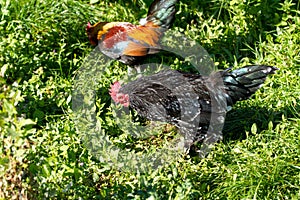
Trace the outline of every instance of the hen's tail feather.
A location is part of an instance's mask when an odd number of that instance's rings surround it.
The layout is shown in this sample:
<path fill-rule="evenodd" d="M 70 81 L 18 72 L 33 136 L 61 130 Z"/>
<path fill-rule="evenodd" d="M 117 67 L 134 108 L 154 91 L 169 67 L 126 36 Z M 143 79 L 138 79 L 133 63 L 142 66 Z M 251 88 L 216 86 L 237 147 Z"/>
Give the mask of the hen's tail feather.
<path fill-rule="evenodd" d="M 242 68 L 231 71 L 224 71 L 223 76 L 224 85 L 228 95 L 227 99 L 227 103 L 230 105 L 234 104 L 237 101 L 247 99 L 259 89 L 262 85 L 269 74 L 274 74 L 277 69 L 278 71 L 278 68 L 272 66 L 260 65 L 251 65 Z"/>
<path fill-rule="evenodd" d="M 159 26 L 163 28 L 169 28 L 174 19 L 175 13 L 175 5 L 177 1 L 178 0 L 154 0 L 154 1 L 150 6 L 146 20 L 147 21 L 147 25 L 155 26 Z"/>

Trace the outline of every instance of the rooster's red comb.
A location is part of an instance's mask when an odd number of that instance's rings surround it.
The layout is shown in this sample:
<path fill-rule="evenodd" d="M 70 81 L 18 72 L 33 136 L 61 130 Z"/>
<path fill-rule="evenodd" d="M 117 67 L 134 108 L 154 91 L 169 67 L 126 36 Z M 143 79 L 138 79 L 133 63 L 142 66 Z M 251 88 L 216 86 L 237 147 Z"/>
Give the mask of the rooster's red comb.
<path fill-rule="evenodd" d="M 92 26 L 90 22 L 88 22 L 86 28 L 87 30 L 91 28 Z"/>

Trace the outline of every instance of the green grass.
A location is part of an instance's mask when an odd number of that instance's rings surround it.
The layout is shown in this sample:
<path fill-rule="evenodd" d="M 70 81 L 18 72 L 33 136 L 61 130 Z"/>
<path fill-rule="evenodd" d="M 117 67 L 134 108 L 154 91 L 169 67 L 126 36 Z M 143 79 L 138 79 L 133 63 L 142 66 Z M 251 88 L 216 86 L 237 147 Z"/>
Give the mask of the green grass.
<path fill-rule="evenodd" d="M 108 165 L 96 159 L 83 143 L 72 119 L 72 87 L 76 74 L 84 59 L 92 50 L 85 33 L 85 26 L 88 21 L 126 21 L 138 23 L 139 18 L 144 17 L 151 2 L 147 0 L 115 1 L 96 1 L 92 4 L 88 1 L 11 1 L 0 1 L 0 92 L 0 199 L 22 198 L 35 199 L 300 199 L 300 108 L 299 104 L 300 88 L 300 5 L 298 1 L 258 0 L 247 1 L 237 0 L 208 1 L 204 0 L 181 0 L 177 7 L 178 12 L 172 29 L 183 34 L 199 43 L 207 49 L 219 69 L 231 66 L 237 68 L 249 64 L 262 64 L 273 65 L 281 69 L 274 75 L 269 77 L 263 87 L 251 99 L 239 103 L 228 113 L 224 129 L 224 140 L 216 145 L 205 159 L 182 158 L 166 167 L 141 174 L 115 170 Z M 110 108 L 110 99 L 107 93 L 109 85 L 127 71 L 126 67 L 116 62 L 105 71 L 106 76 L 99 85 L 97 101 L 97 118 L 104 131 L 117 141 L 120 146 L 135 150 L 142 148 L 150 149 L 163 144 L 172 134 L 172 130 L 153 139 L 137 140 L 123 134 L 117 126 Z M 172 59 L 164 58 L 167 63 L 179 69 L 182 63 Z"/>

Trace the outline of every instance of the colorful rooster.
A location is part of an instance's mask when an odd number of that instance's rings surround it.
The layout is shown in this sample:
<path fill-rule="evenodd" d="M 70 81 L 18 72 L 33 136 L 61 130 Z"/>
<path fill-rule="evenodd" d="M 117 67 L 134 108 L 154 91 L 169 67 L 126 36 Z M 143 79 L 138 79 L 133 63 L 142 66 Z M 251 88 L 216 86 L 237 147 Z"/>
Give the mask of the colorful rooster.
<path fill-rule="evenodd" d="M 150 6 L 146 19 L 140 19 L 140 25 L 136 25 L 126 22 L 100 22 L 93 25 L 88 23 L 86 30 L 89 40 L 92 45 L 98 45 L 102 53 L 112 58 L 127 64 L 131 65 L 141 58 L 149 54 L 155 54 L 160 50 L 159 41 L 162 35 L 170 26 L 174 19 L 175 11 L 175 4 L 178 0 L 155 0 Z"/>
<path fill-rule="evenodd" d="M 111 97 L 115 102 L 127 107 L 129 106 L 137 112 L 141 116 L 153 121 L 161 121 L 173 124 L 179 128 L 180 132 L 184 135 L 188 134 L 193 135 L 192 141 L 186 145 L 188 149 L 194 141 L 203 141 L 205 138 L 212 119 L 214 124 L 223 124 L 226 111 L 230 109 L 232 105 L 238 101 L 247 99 L 260 88 L 269 74 L 272 74 L 278 69 L 272 66 L 256 65 L 252 65 L 231 71 L 227 70 L 215 72 L 208 76 L 203 76 L 196 74 L 185 73 L 174 70 L 164 70 L 150 76 L 145 76 L 121 86 L 120 82 L 116 82 L 111 86 L 110 93 Z"/>

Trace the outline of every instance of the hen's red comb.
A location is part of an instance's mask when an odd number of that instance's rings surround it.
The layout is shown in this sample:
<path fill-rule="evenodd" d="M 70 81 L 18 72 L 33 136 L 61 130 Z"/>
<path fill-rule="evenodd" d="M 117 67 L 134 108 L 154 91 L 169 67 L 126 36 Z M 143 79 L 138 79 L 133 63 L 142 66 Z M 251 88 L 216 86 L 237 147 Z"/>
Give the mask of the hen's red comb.
<path fill-rule="evenodd" d="M 111 97 L 115 103 L 119 103 L 126 107 L 130 106 L 129 105 L 129 98 L 128 94 L 119 93 L 119 91 L 121 87 L 121 85 L 119 81 L 117 81 L 112 84 L 110 90 L 109 88 L 109 93 Z"/>
<path fill-rule="evenodd" d="M 110 95 L 115 102 L 118 102 L 117 97 L 116 97 L 119 91 L 119 90 L 121 87 L 120 83 L 117 81 L 112 84 L 110 89 L 109 92 Z"/>

